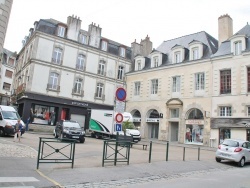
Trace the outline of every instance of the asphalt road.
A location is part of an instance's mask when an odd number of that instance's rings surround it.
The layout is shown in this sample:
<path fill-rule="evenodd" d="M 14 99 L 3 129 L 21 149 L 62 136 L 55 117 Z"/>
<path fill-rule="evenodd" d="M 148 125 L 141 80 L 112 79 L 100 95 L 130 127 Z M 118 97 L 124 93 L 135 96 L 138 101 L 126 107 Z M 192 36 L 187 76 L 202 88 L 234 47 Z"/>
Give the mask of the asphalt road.
<path fill-rule="evenodd" d="M 116 187 L 120 186 L 125 187 L 150 187 L 154 186 L 161 187 L 166 187 L 166 184 L 172 187 L 185 187 L 188 185 L 195 187 L 195 182 L 201 186 L 206 185 L 210 185 L 214 187 L 224 187 L 222 183 L 233 181 L 235 173 L 244 174 L 250 170 L 250 165 L 246 165 L 243 169 L 232 163 L 217 163 L 214 159 L 214 149 L 201 147 L 199 155 L 197 146 L 186 146 L 184 155 L 183 145 L 175 144 L 169 146 L 168 161 L 166 161 L 166 143 L 157 141 L 153 142 L 152 147 L 151 160 L 149 164 L 149 145 L 147 150 L 143 150 L 141 145 L 131 147 L 129 166 L 125 163 L 118 163 L 115 167 L 113 162 L 102 165 L 103 149 L 104 141 L 99 139 L 87 138 L 84 144 L 77 143 L 75 149 L 75 155 L 74 168 L 72 169 L 70 164 L 39 164 L 39 169 L 36 169 L 37 165 L 37 154 L 39 143 L 39 137 L 53 138 L 53 134 L 37 134 L 25 133 L 22 138 L 20 143 L 13 142 L 13 137 L 0 137 L 0 187 L 50 187 L 54 186 L 63 187 Z M 54 155 L 60 159 L 70 151 L 70 147 L 65 147 L 65 143 L 56 142 L 44 145 L 43 155 L 50 157 Z M 230 185 L 241 186 L 241 188 L 249 187 L 247 176 L 242 175 L 237 177 L 241 180 L 241 184 L 227 183 Z M 125 149 L 121 149 L 117 156 L 121 157 L 126 154 Z M 111 144 L 107 150 L 108 155 L 112 155 Z M 52 148 L 61 149 L 58 153 Z M 224 181 L 223 177 L 225 178 L 230 177 L 228 181 Z M 225 176 L 218 176 L 222 174 L 226 174 Z M 208 181 L 210 179 L 214 181 Z M 181 183 L 182 181 L 187 183 Z M 144 142 L 150 144 L 146 141 Z"/>

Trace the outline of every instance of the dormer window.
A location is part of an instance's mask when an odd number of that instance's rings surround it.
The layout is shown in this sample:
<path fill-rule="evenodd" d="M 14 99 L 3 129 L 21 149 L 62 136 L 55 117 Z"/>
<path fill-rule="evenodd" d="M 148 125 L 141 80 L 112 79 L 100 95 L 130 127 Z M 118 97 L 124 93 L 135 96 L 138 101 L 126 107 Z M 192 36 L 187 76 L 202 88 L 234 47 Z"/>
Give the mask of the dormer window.
<path fill-rule="evenodd" d="M 102 41 L 101 45 L 101 49 L 104 51 L 107 51 L 107 41 Z"/>
<path fill-rule="evenodd" d="M 192 48 L 192 56 L 193 56 L 192 60 L 196 60 L 199 59 L 199 50 L 197 46 L 196 48 Z"/>
<path fill-rule="evenodd" d="M 233 53 L 235 55 L 241 55 L 244 50 L 245 52 L 246 48 L 246 36 L 244 35 L 235 35 L 233 36 L 229 39 L 231 44 L 231 53 Z"/>
<path fill-rule="evenodd" d="M 236 41 L 234 44 L 234 55 L 240 55 L 242 51 L 242 42 L 240 41 Z"/>
<path fill-rule="evenodd" d="M 138 61 L 137 67 L 138 65 L 138 70 L 141 70 L 142 66 L 141 68 L 141 61 Z"/>
<path fill-rule="evenodd" d="M 159 59 L 158 57 L 154 57 L 153 60 L 153 65 L 154 67 L 158 67 Z"/>
<path fill-rule="evenodd" d="M 79 42 L 83 44 L 87 44 L 87 36 L 83 34 L 81 34 L 80 37 L 80 41 Z"/>
<path fill-rule="evenodd" d="M 181 61 L 181 53 L 179 52 L 175 52 L 174 55 L 174 63 L 180 63 Z"/>
<path fill-rule="evenodd" d="M 125 57 L 125 48 L 121 47 L 120 50 L 120 55 L 121 57 Z"/>
<path fill-rule="evenodd" d="M 58 30 L 57 35 L 60 37 L 64 37 L 65 35 L 65 27 L 61 26 L 58 26 Z"/>

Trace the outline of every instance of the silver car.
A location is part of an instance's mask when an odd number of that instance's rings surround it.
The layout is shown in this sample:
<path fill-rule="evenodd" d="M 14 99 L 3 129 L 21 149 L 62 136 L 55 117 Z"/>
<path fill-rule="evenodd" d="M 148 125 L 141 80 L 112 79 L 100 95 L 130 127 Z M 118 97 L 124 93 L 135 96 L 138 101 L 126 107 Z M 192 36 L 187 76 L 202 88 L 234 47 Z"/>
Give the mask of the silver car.
<path fill-rule="evenodd" d="M 234 139 L 225 139 L 222 144 L 218 146 L 218 148 L 216 152 L 216 160 L 217 162 L 221 162 L 221 160 L 227 160 L 237 162 L 238 166 L 243 167 L 246 162 L 250 162 L 250 143 L 249 141 Z"/>

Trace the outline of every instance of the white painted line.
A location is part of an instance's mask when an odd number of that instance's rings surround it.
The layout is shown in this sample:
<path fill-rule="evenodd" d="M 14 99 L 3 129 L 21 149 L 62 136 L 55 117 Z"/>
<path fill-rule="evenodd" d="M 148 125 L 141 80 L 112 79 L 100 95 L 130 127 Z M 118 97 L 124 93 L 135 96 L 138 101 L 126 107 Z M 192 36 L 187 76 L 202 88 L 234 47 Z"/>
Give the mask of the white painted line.
<path fill-rule="evenodd" d="M 10 187 L 0 187 L 3 188 L 36 188 L 33 186 L 18 186 L 12 187 L 14 186 Z"/>
<path fill-rule="evenodd" d="M 31 177 L 0 177 L 0 182 L 29 182 L 40 181 L 36 179 L 37 178 Z"/>

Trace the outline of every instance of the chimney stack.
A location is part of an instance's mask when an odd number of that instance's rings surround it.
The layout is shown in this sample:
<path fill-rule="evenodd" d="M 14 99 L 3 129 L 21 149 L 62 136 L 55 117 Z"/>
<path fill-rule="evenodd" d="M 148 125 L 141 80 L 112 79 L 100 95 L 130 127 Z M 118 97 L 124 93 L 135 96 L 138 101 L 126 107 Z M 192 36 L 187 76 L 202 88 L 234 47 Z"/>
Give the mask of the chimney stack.
<path fill-rule="evenodd" d="M 230 38 L 233 34 L 233 21 L 231 17 L 227 14 L 223 15 L 218 18 L 218 33 L 219 47 L 223 41 L 225 41 Z"/>

